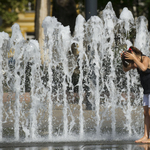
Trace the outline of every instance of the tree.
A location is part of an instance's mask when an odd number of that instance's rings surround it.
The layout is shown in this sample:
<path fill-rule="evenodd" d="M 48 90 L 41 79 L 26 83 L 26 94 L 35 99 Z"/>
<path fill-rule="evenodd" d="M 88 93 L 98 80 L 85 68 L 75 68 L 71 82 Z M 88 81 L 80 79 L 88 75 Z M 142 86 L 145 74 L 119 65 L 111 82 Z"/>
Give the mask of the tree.
<path fill-rule="evenodd" d="M 38 40 L 40 48 L 41 48 L 42 61 L 44 60 L 43 51 L 42 47 L 44 43 L 43 41 L 44 37 L 44 32 L 42 27 L 42 23 L 45 17 L 50 15 L 50 0 L 36 0 L 36 4 L 35 15 L 35 39 Z"/>
<path fill-rule="evenodd" d="M 36 40 L 40 40 L 40 37 L 42 33 L 43 35 L 43 31 L 41 31 L 42 29 L 42 23 L 45 17 L 49 15 L 50 15 L 50 0 L 36 0 L 35 13 L 35 36 Z"/>
<path fill-rule="evenodd" d="M 26 11 L 28 8 L 28 2 L 30 2 L 34 3 L 34 0 L 0 0 L 0 17 L 2 21 L 2 24 L 0 28 L 0 31 L 3 31 L 4 29 L 4 28 L 12 26 L 15 21 L 17 21 L 18 17 L 18 13 Z"/>

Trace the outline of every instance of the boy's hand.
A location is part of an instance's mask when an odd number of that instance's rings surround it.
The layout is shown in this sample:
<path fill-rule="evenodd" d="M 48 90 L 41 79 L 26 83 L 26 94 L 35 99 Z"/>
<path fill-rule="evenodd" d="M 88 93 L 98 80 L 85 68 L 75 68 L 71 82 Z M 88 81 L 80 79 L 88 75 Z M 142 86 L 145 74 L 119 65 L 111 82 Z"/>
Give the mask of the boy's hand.
<path fill-rule="evenodd" d="M 133 62 L 136 57 L 135 52 L 134 54 L 132 50 L 130 54 L 129 52 L 124 53 L 124 54 L 126 58 L 125 59 L 129 60 L 133 60 Z"/>

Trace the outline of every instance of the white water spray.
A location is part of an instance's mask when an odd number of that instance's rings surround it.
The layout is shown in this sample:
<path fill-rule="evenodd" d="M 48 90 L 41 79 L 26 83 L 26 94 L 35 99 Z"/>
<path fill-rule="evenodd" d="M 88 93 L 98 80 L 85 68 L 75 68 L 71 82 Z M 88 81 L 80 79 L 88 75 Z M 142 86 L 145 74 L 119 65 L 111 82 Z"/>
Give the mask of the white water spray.
<path fill-rule="evenodd" d="M 147 55 L 149 54 L 149 40 L 148 42 L 149 33 L 147 29 L 147 21 L 145 17 L 139 17 L 135 23 L 132 13 L 126 8 L 124 8 L 119 19 L 117 18 L 110 2 L 109 2 L 103 11 L 102 17 L 93 16 L 86 22 L 84 18 L 79 14 L 76 20 L 74 35 L 71 37 L 69 26 L 65 27 L 54 17 L 46 17 L 43 22 L 44 34 L 45 36 L 43 50 L 44 61 L 41 60 L 41 55 L 39 46 L 36 40 L 25 41 L 20 31 L 18 24 L 14 24 L 12 28 L 12 35 L 10 39 L 6 33 L 0 33 L 0 89 L 1 93 L 0 102 L 0 142 L 8 139 L 14 141 L 24 140 L 25 141 L 52 141 L 111 140 L 111 139 L 122 140 L 134 139 L 140 135 L 144 126 L 141 123 L 142 117 L 142 107 L 141 103 L 142 97 L 142 89 L 139 85 L 138 75 L 136 71 L 132 71 L 126 74 L 122 70 L 120 55 L 121 52 L 133 44 L 141 50 Z M 73 75 L 76 81 L 76 85 L 73 81 Z M 135 43 L 132 37 L 136 36 Z"/>

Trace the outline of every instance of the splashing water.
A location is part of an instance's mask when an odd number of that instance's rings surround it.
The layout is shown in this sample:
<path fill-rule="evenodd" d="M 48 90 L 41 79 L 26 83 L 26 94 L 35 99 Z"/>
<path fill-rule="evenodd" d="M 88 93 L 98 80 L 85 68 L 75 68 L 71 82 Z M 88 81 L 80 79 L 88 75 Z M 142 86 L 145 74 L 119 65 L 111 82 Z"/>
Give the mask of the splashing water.
<path fill-rule="evenodd" d="M 0 32 L 0 124 L 0 142 L 7 141 L 27 141 L 31 142 L 36 141 L 73 141 L 104 140 L 133 140 L 140 137 L 143 132 L 144 125 L 143 123 L 142 97 L 143 93 L 139 80 L 138 75 L 136 71 L 131 71 L 125 74 L 122 70 L 120 53 L 133 45 L 137 46 L 144 54 L 149 55 L 149 33 L 147 29 L 147 19 L 141 16 L 135 21 L 131 12 L 125 7 L 119 17 L 117 18 L 110 1 L 105 8 L 101 17 L 93 16 L 87 22 L 80 14 L 76 19 L 75 31 L 73 36 L 71 36 L 69 26 L 65 27 L 54 17 L 46 17 L 43 21 L 42 28 L 43 26 L 45 36 L 43 49 L 44 61 L 41 61 L 41 54 L 38 42 L 35 40 L 25 41 L 17 24 L 12 25 L 12 35 L 10 39 L 6 32 Z"/>

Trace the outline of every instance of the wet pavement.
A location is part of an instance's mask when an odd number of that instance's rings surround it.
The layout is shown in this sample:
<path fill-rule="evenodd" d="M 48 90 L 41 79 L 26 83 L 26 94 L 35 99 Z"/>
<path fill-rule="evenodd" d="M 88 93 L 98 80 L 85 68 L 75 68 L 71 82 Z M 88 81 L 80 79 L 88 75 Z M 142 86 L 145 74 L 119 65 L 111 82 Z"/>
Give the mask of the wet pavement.
<path fill-rule="evenodd" d="M 129 142 L 130 141 L 122 142 L 118 142 L 112 141 L 114 142 L 106 141 L 102 142 L 98 141 L 96 142 L 65 142 L 47 143 L 49 142 L 43 143 L 23 143 L 0 143 L 0 150 L 150 150 L 150 144 L 139 144 L 133 142 L 135 141 Z"/>

